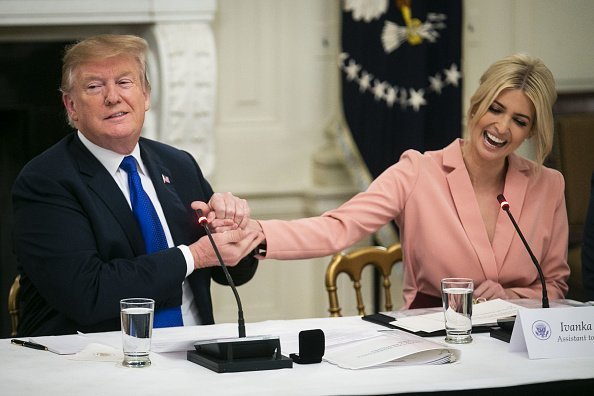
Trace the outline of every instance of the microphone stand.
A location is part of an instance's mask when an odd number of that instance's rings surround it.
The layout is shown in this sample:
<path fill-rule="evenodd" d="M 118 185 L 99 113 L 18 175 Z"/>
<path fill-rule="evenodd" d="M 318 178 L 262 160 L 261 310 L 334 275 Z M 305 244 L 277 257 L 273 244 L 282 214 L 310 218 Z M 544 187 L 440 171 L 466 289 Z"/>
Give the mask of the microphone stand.
<path fill-rule="evenodd" d="M 281 354 L 280 338 L 268 336 L 246 337 L 245 324 L 241 301 L 233 280 L 215 243 L 207 223 L 207 219 L 202 214 L 202 210 L 197 210 L 198 222 L 203 226 L 226 277 L 228 283 L 234 294 L 238 308 L 238 328 L 239 338 L 233 338 L 199 341 L 194 344 L 195 350 L 187 351 L 187 360 L 219 373 L 224 372 L 237 372 L 267 370 L 286 368 L 292 368 L 293 361 Z"/>
<path fill-rule="evenodd" d="M 210 241 L 221 266 L 225 275 L 226 279 L 234 294 L 235 298 L 238 308 L 238 333 L 240 338 L 245 338 L 246 336 L 244 315 L 243 314 L 243 310 L 240 298 L 233 280 L 225 264 L 215 243 L 209 228 L 206 223 L 206 219 L 203 217 L 199 217 L 199 222 L 203 227 Z M 204 218 L 204 221 L 200 220 Z M 200 213 L 197 214 L 200 216 Z"/>
<path fill-rule="evenodd" d="M 537 270 L 542 287 L 542 308 L 549 308 L 549 303 L 545 279 L 541 267 L 514 218 L 510 211 L 510 206 L 503 194 L 499 194 L 497 198 L 502 210 L 506 212 L 511 221 L 525 248 L 529 254 L 531 259 Z M 506 342 L 510 342 L 511 336 L 515 322 L 515 317 L 498 319 L 498 327 L 491 329 L 490 334 L 491 337 L 499 339 Z"/>
<path fill-rule="evenodd" d="M 510 211 L 509 203 L 505 199 L 502 193 L 497 198 L 500 203 L 502 209 L 506 212 L 512 223 L 531 258 L 532 261 L 536 268 L 538 272 L 540 281 L 542 286 L 542 308 L 549 308 L 549 303 L 545 280 L 543 272 L 541 267 L 537 259 L 532 251 Z"/>

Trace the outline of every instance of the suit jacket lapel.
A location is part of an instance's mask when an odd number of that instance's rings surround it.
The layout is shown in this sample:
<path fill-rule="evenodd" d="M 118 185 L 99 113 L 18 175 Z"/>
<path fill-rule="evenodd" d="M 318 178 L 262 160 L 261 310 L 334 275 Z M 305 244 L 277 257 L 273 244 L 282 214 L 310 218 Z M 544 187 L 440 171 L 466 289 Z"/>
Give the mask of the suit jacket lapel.
<path fill-rule="evenodd" d="M 470 179 L 469 175 L 463 160 L 459 140 L 455 143 L 448 146 L 444 151 L 444 165 L 453 169 L 446 177 L 457 212 L 468 239 L 473 247 L 485 275 L 489 279 L 497 279 L 497 267 L 493 250 L 486 231 Z"/>
<path fill-rule="evenodd" d="M 137 223 L 127 202 L 121 191 L 111 176 L 101 164 L 84 146 L 77 136 L 75 136 L 72 148 L 72 154 L 74 159 L 78 164 L 81 175 L 86 181 L 89 187 L 98 197 L 112 213 L 122 227 L 135 254 L 140 255 L 145 253 L 145 247 L 143 238 Z"/>
<path fill-rule="evenodd" d="M 182 236 L 187 235 L 187 230 L 192 229 L 192 220 L 191 209 L 184 206 L 176 189 L 176 185 L 182 181 L 175 179 L 175 175 L 171 174 L 169 168 L 164 164 L 156 153 L 141 140 L 140 143 L 141 155 L 149 173 L 167 221 L 175 245 L 190 243 Z"/>
<path fill-rule="evenodd" d="M 527 172 L 529 170 L 528 163 L 521 160 L 517 155 L 513 154 L 508 157 L 508 170 L 506 176 L 504 190 L 503 194 L 510 204 L 510 211 L 518 223 L 521 214 L 528 186 L 529 176 Z M 507 255 L 511 246 L 512 241 L 517 232 L 507 214 L 502 210 L 498 216 L 495 234 L 493 242 L 493 247 L 497 258 L 497 262 L 502 263 Z"/>

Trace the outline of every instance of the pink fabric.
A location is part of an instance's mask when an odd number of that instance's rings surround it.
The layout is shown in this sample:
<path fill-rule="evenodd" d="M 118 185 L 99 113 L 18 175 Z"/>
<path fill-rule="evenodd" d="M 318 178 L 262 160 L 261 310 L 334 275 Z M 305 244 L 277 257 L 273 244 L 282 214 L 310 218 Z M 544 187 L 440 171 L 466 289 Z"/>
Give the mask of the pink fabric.
<path fill-rule="evenodd" d="M 506 213 L 500 211 L 492 245 L 489 241 L 461 151 L 462 140 L 458 139 L 444 149 L 423 154 L 410 150 L 404 153 L 399 162 L 389 168 L 372 183 L 366 192 L 360 193 L 341 206 L 318 217 L 288 221 L 272 220 L 260 221 L 266 235 L 267 247 L 266 258 L 281 259 L 299 259 L 329 255 L 345 249 L 393 219 L 400 226 L 404 258 L 404 307 L 409 307 L 418 291 L 436 297 L 440 295 L 440 279 L 447 277 L 468 277 L 473 279 L 476 287 L 485 280 L 493 280 L 522 298 L 541 298 L 541 289 L 538 273 Z M 559 172 L 545 167 L 536 174 L 534 163 L 516 155 L 511 155 L 503 193 L 510 204 L 510 210 L 543 269 L 550 299 L 563 298 L 568 289 L 569 267 L 567 263 L 568 225 L 564 194 L 564 178 Z"/>

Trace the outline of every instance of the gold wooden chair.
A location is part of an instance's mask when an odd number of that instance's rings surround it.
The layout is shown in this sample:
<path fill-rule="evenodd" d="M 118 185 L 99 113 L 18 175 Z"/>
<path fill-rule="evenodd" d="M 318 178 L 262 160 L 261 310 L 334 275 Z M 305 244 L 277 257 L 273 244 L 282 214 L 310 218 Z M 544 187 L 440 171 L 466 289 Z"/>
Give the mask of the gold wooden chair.
<path fill-rule="evenodd" d="M 19 318 L 19 303 L 20 281 L 20 275 L 17 275 L 9 291 L 8 302 L 8 308 L 9 314 L 11 318 L 11 336 L 16 337 Z"/>
<path fill-rule="evenodd" d="M 365 308 L 361 291 L 361 277 L 362 271 L 367 265 L 371 265 L 378 269 L 381 274 L 385 300 L 385 307 L 386 311 L 391 311 L 393 307 L 390 290 L 391 286 L 390 275 L 393 267 L 395 263 L 402 261 L 402 251 L 400 243 L 395 243 L 387 248 L 380 246 L 372 246 L 357 248 L 349 252 L 336 254 L 332 257 L 331 261 L 326 270 L 325 283 L 329 298 L 329 311 L 331 317 L 337 317 L 342 315 L 337 293 L 337 278 L 340 273 L 347 273 L 352 281 L 355 290 L 358 313 L 360 315 L 365 315 Z"/>

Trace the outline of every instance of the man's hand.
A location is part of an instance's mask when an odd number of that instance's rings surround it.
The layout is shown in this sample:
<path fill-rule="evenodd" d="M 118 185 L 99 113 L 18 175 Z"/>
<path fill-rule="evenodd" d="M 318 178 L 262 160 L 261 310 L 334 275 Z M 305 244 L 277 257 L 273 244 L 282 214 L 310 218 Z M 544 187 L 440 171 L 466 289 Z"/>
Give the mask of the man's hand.
<path fill-rule="evenodd" d="M 198 201 L 192 202 L 191 206 L 194 210 L 201 209 L 208 222 L 210 229 L 218 233 L 236 229 L 238 228 L 245 229 L 250 218 L 250 209 L 246 200 L 234 196 L 230 193 L 214 193 L 210 199 L 208 204 Z"/>
<path fill-rule="evenodd" d="M 239 229 L 220 233 L 212 234 L 213 239 L 226 266 L 234 266 L 244 257 L 252 251 L 263 241 L 264 237 L 263 233 L 255 231 L 246 231 Z M 221 265 L 220 264 L 208 236 L 204 236 L 196 242 L 188 246 L 194 258 L 194 265 L 195 269 Z"/>

